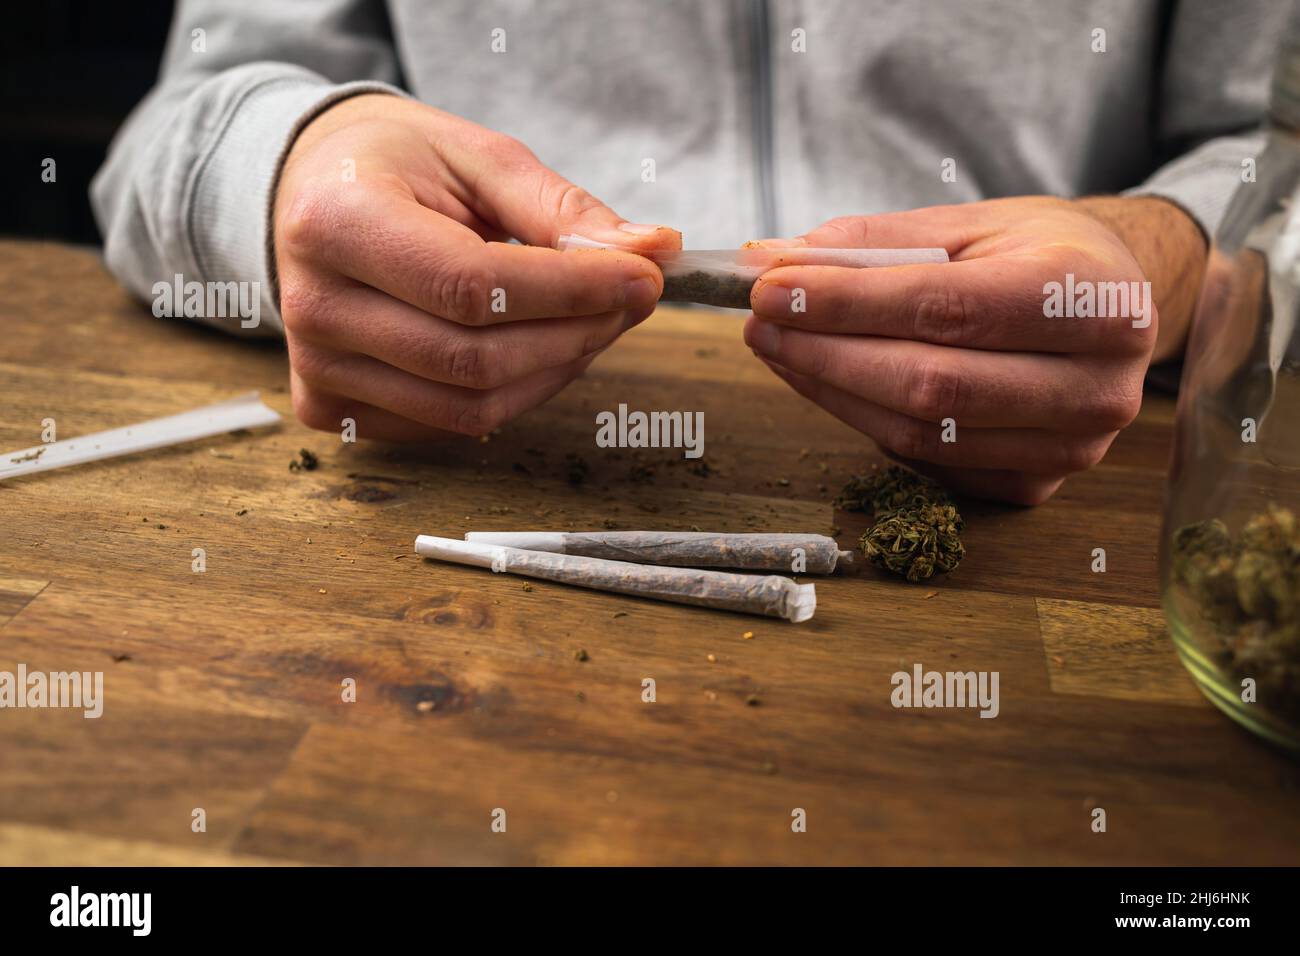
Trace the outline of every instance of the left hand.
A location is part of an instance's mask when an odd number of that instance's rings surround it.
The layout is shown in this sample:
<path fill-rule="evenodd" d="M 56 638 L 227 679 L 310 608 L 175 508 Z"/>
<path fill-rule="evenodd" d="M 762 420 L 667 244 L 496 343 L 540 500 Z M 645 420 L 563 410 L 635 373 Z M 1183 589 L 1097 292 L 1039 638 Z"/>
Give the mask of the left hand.
<path fill-rule="evenodd" d="M 1027 197 L 832 220 L 793 243 L 827 247 L 946 247 L 950 263 L 864 269 L 792 265 L 767 272 L 754 286 L 744 339 L 761 359 L 798 392 L 877 441 L 888 454 L 937 478 L 958 493 L 1036 505 L 1051 496 L 1068 474 L 1097 465 L 1120 430 L 1136 417 L 1158 327 L 1154 301 L 1144 292 L 1145 313 L 1093 318 L 1049 318 L 1045 316 L 1046 283 L 1085 283 L 1144 283 L 1144 272 L 1123 241 L 1101 221 L 1068 200 Z M 802 290 L 804 311 L 793 310 L 794 290 Z"/>

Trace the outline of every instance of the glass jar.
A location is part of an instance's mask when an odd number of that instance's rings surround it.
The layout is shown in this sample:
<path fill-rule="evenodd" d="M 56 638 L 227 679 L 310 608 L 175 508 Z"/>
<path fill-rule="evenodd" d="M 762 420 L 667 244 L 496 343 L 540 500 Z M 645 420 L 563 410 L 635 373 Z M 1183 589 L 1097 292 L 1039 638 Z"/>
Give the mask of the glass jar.
<path fill-rule="evenodd" d="M 1300 273 L 1300 17 L 1283 42 L 1274 79 L 1267 144 L 1253 170 L 1243 161 L 1243 180 L 1213 241 L 1185 356 L 1159 564 L 1163 601 L 1171 635 L 1180 657 L 1206 696 L 1226 713 L 1271 741 L 1300 750 Z"/>

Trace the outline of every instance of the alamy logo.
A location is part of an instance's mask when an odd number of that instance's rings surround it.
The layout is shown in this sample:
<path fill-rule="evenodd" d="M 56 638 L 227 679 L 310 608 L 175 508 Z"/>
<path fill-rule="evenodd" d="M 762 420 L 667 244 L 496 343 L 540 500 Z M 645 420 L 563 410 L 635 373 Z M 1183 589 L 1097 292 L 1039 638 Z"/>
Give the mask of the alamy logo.
<path fill-rule="evenodd" d="M 0 708 L 81 708 L 86 719 L 98 719 L 103 713 L 103 672 L 28 672 L 26 664 L 19 664 L 16 672 L 0 671 Z"/>
<path fill-rule="evenodd" d="M 151 893 L 81 893 L 78 886 L 73 885 L 68 893 L 56 893 L 51 898 L 50 924 L 55 927 L 131 927 L 135 936 L 149 936 L 151 929 Z"/>
<path fill-rule="evenodd" d="M 1053 281 L 1043 285 L 1044 300 L 1043 313 L 1046 318 L 1131 318 L 1134 329 L 1150 327 L 1153 311 L 1150 281 L 1112 282 L 1095 283 L 1085 280 L 1077 281 L 1073 273 L 1067 273 L 1064 283 Z"/>
<path fill-rule="evenodd" d="M 176 273 L 171 282 L 161 281 L 154 283 L 151 289 L 154 296 L 152 311 L 156 317 L 179 317 L 205 319 L 239 317 L 241 328 L 250 329 L 260 326 L 260 282 L 185 281 L 182 274 Z"/>
<path fill-rule="evenodd" d="M 996 718 L 1000 712 L 999 695 L 999 672 L 950 672 L 924 671 L 921 663 L 915 663 L 912 672 L 898 671 L 892 675 L 891 705 L 896 708 L 929 708 L 933 707 L 958 708 L 980 708 L 980 718 Z"/>
<path fill-rule="evenodd" d="M 657 411 L 648 413 L 641 411 L 628 412 L 627 404 L 620 403 L 616 412 L 602 411 L 596 415 L 596 445 L 602 448 L 618 447 L 623 448 L 668 447 L 685 449 L 684 457 L 690 459 L 701 458 L 704 447 L 704 429 L 703 412 Z"/>

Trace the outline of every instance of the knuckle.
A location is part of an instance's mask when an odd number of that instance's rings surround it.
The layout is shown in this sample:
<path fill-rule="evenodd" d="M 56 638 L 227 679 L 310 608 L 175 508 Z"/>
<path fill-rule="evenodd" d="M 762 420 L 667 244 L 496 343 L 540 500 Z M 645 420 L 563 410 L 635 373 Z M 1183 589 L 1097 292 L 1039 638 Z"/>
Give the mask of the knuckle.
<path fill-rule="evenodd" d="M 450 427 L 456 433 L 474 437 L 480 437 L 488 434 L 505 422 L 504 403 L 494 395 L 485 395 L 465 402 L 454 414 Z"/>
<path fill-rule="evenodd" d="M 918 297 L 913 313 L 912 339 L 940 344 L 956 344 L 966 342 L 969 331 L 970 316 L 964 295 L 951 287 L 936 287 Z"/>
<path fill-rule="evenodd" d="M 514 168 L 537 165 L 538 161 L 532 150 L 524 143 L 518 139 L 507 134 L 491 131 L 487 138 L 486 148 L 501 164 Z"/>
<path fill-rule="evenodd" d="M 278 244 L 283 252 L 307 256 L 318 254 L 329 247 L 341 231 L 338 227 L 342 218 L 338 192 L 330 185 L 310 179 L 298 188 L 282 218 L 278 232 Z"/>
<path fill-rule="evenodd" d="M 628 313 L 618 313 L 607 322 L 603 322 L 585 332 L 579 345 L 577 354 L 572 357 L 575 359 L 585 357 L 603 348 L 618 337 L 627 319 Z"/>
<path fill-rule="evenodd" d="M 468 388 L 483 389 L 493 388 L 502 383 L 497 354 L 498 349 L 491 339 L 480 341 L 467 337 L 460 339 L 450 347 L 448 354 L 448 368 L 452 383 Z"/>
<path fill-rule="evenodd" d="M 927 421 L 937 422 L 946 417 L 955 417 L 960 413 L 963 397 L 963 387 L 957 370 L 953 365 L 934 358 L 927 358 L 917 362 L 910 377 L 910 389 L 909 404 L 914 414 Z"/>
<path fill-rule="evenodd" d="M 1016 475 L 1008 481 L 999 497 L 1011 504 L 1027 507 L 1035 507 L 1047 501 L 1061 485 L 1061 478 L 1043 479 L 1025 475 Z"/>
<path fill-rule="evenodd" d="M 430 300 L 442 316 L 462 324 L 476 326 L 486 324 L 488 318 L 489 286 L 488 279 L 473 267 L 460 265 L 434 277 L 435 288 Z"/>
<path fill-rule="evenodd" d="M 561 180 L 552 185 L 551 203 L 561 220 L 577 219 L 593 209 L 601 208 L 603 204 L 586 190 L 569 182 Z"/>
<path fill-rule="evenodd" d="M 909 459 L 928 460 L 933 439 L 930 434 L 933 425 L 907 416 L 898 415 L 893 417 L 884 437 L 886 446 L 898 456 Z"/>
<path fill-rule="evenodd" d="M 338 360 L 324 349 L 312 347 L 294 339 L 288 341 L 288 352 L 290 364 L 294 372 L 303 382 L 319 386 L 327 385 L 331 376 L 330 373 Z"/>
<path fill-rule="evenodd" d="M 1141 408 L 1142 398 L 1140 384 L 1136 387 L 1127 383 L 1122 386 L 1103 392 L 1093 403 L 1089 416 L 1092 422 L 1098 427 L 1116 431 L 1125 428 L 1135 420 Z"/>
<path fill-rule="evenodd" d="M 831 366 L 832 352 L 820 339 L 815 340 L 809 339 L 796 355 L 791 356 L 796 362 L 796 367 L 802 363 L 804 373 L 814 379 L 824 380 Z M 796 346 L 798 342 L 790 342 L 790 346 Z"/>
<path fill-rule="evenodd" d="M 286 329 L 300 336 L 311 337 L 324 333 L 328 324 L 329 309 L 327 305 L 328 295 L 320 290 L 316 283 L 295 278 L 283 281 L 280 291 L 280 306 L 282 318 Z"/>
<path fill-rule="evenodd" d="M 867 244 L 867 223 L 863 216 L 844 215 L 833 218 L 827 221 L 818 228 L 819 233 L 825 231 L 844 236 L 845 244 L 854 246 Z"/>
<path fill-rule="evenodd" d="M 333 430 L 337 425 L 337 417 L 334 413 L 333 403 L 325 399 L 309 387 L 294 388 L 291 397 L 292 408 L 296 418 L 307 427 L 317 430 Z"/>
<path fill-rule="evenodd" d="M 1109 439 L 1103 440 L 1092 438 L 1075 438 L 1066 440 L 1059 456 L 1061 469 L 1067 473 L 1086 471 L 1096 466 L 1103 458 L 1110 444 Z"/>

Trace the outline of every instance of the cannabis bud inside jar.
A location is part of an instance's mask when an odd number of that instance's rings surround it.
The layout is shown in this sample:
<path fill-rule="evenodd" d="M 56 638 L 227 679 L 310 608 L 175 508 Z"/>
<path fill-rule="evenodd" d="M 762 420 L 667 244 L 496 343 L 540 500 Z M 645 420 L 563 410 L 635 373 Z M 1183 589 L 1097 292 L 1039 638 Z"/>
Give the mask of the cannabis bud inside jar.
<path fill-rule="evenodd" d="M 1248 520 L 1234 541 L 1222 521 L 1211 519 L 1179 528 L 1172 540 L 1172 567 L 1175 583 L 1199 618 L 1201 626 L 1196 629 L 1204 650 L 1238 679 L 1252 679 L 1258 686 L 1260 703 L 1294 718 L 1300 717 L 1300 522 L 1292 511 L 1275 505 Z"/>

